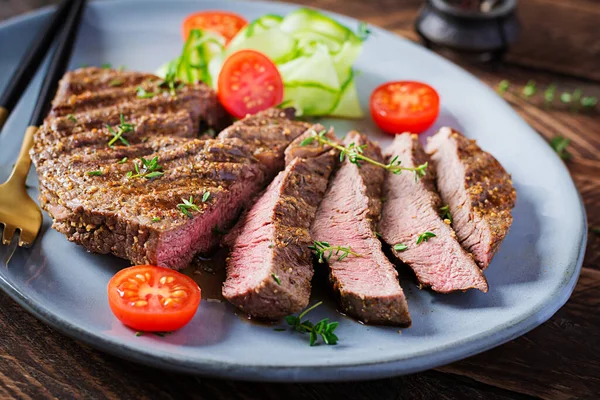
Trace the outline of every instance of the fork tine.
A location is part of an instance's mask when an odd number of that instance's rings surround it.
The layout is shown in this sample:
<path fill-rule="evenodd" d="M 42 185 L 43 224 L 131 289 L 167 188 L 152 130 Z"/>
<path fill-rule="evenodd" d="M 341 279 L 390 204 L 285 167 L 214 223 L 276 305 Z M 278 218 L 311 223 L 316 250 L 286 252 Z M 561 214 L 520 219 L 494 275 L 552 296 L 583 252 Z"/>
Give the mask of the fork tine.
<path fill-rule="evenodd" d="M 17 228 L 13 226 L 6 224 L 4 224 L 4 228 L 2 236 L 2 241 L 3 245 L 6 245 L 10 244 Z"/>
<path fill-rule="evenodd" d="M 21 230 L 20 233 L 19 242 L 19 246 L 24 247 L 30 247 L 35 240 L 39 231 L 38 229 L 38 232 L 25 231 Z"/>

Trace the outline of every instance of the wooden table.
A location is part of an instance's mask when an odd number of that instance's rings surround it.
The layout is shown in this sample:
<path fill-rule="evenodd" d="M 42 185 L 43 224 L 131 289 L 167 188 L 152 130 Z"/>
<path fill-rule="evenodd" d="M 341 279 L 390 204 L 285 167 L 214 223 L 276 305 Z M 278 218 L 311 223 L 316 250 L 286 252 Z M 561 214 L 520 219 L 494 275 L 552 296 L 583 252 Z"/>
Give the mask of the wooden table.
<path fill-rule="evenodd" d="M 267 399 L 330 399 L 342 396 L 352 399 L 433 398 L 512 399 L 534 397 L 559 399 L 596 398 L 600 390 L 600 313 L 597 308 L 600 303 L 600 234 L 590 229 L 587 252 L 580 280 L 571 299 L 551 320 L 524 336 L 490 351 L 441 368 L 409 376 L 361 383 L 325 384 L 276 384 L 232 382 L 169 373 L 131 363 L 99 352 L 59 334 L 32 317 L 6 295 L 0 292 L 0 398 L 134 398 Z M 520 0 L 519 14 L 524 27 L 518 43 L 511 49 L 502 65 L 488 66 L 456 61 L 492 87 L 505 78 L 520 88 L 533 78 L 539 86 L 556 81 L 560 91 L 581 88 L 585 94 L 600 97 L 600 4 L 595 0 Z M 573 112 L 564 107 L 546 107 L 510 93 L 506 98 L 525 120 L 548 140 L 558 135 L 572 140 L 568 149 L 573 157 L 567 164 L 583 198 L 591 228 L 600 226 L 600 105 L 590 112 Z M 349 15 L 395 32 L 417 42 L 413 26 L 421 0 L 300 0 L 301 3 Z M 52 2 L 54 0 L 0 0 L 0 20 Z"/>

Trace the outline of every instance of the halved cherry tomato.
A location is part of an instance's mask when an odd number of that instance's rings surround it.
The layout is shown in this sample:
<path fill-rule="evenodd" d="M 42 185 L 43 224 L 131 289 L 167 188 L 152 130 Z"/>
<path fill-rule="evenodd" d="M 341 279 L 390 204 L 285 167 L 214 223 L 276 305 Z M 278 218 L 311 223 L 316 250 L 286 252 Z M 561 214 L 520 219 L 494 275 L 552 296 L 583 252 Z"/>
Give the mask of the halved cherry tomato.
<path fill-rule="evenodd" d="M 430 127 L 438 117 L 440 107 L 439 94 L 430 86 L 421 82 L 409 81 L 398 81 L 386 83 L 376 88 L 370 99 L 370 108 L 373 120 L 383 131 L 393 134 L 407 132 L 420 133 Z"/>
<path fill-rule="evenodd" d="M 108 299 L 110 308 L 116 317 L 124 324 L 134 329 L 142 331 L 171 331 L 179 329 L 188 323 L 195 314 L 200 302 L 201 296 L 200 288 L 191 278 L 178 272 L 165 268 L 148 265 L 141 265 L 123 269 L 112 277 L 108 285 Z"/>
<path fill-rule="evenodd" d="M 283 82 L 280 74 L 274 63 L 263 54 L 253 50 L 240 50 L 230 55 L 224 62 L 218 78 L 218 96 L 220 101 L 230 114 L 238 118 L 242 118 L 246 116 L 280 104 L 283 98 Z"/>
<path fill-rule="evenodd" d="M 201 29 L 223 35 L 227 44 L 248 22 L 241 16 L 232 12 L 220 11 L 204 11 L 191 14 L 186 17 L 182 25 L 182 34 L 184 41 L 188 38 L 189 34 L 192 29 Z"/>

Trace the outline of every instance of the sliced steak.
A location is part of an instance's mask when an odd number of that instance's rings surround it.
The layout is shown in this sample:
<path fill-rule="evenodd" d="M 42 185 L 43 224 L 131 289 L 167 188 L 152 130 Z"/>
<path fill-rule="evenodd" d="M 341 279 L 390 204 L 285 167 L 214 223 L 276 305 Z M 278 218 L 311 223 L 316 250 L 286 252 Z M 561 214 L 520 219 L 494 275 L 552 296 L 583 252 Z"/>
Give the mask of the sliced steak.
<path fill-rule="evenodd" d="M 319 150 L 312 152 L 305 157 L 295 157 L 279 174 L 249 211 L 244 215 L 234 230 L 226 240 L 232 250 L 227 261 L 227 277 L 223 286 L 223 296 L 245 312 L 257 318 L 278 319 L 298 311 L 307 306 L 310 297 L 311 281 L 313 275 L 312 258 L 309 247 L 311 243 L 309 228 L 318 205 L 326 189 L 328 180 L 335 164 L 337 152 L 327 147 L 321 146 Z M 299 145 L 298 140 L 291 145 Z"/>
<path fill-rule="evenodd" d="M 432 137 L 427 148 L 438 172 L 437 186 L 444 203 L 448 205 L 452 218 L 452 223 L 461 244 L 467 251 L 471 252 L 480 268 L 484 269 L 488 266 L 510 228 L 512 221 L 511 211 L 516 201 L 516 192 L 512 184 L 511 177 L 494 157 L 480 148 L 474 140 L 469 140 L 457 131 L 445 127 Z"/>
<path fill-rule="evenodd" d="M 360 256 L 350 255 L 340 261 L 338 256 L 334 255 L 329 259 L 330 279 L 338 295 L 343 311 L 354 317 L 367 323 L 409 326 L 411 322 L 405 297 L 398 280 L 398 273 L 382 251 L 381 243 L 375 234 L 375 227 L 379 219 L 381 208 L 381 189 L 386 172 L 382 168 L 366 163 L 361 163 L 360 167 L 346 159 L 331 180 L 325 196 L 318 209 L 311 231 L 314 240 L 328 243 L 332 246 L 348 246 Z M 364 155 L 383 163 L 381 152 L 378 146 L 356 132 L 350 132 L 345 139 L 345 145 L 352 143 L 358 146 L 367 145 Z"/>
<path fill-rule="evenodd" d="M 383 195 L 385 199 L 379 230 L 383 238 L 392 248 L 393 255 L 410 266 L 421 284 L 430 287 L 435 291 L 444 293 L 475 288 L 487 293 L 488 288 L 487 281 L 471 256 L 460 245 L 452 228 L 439 216 L 442 203 L 435 189 L 435 178 L 433 169 L 429 168 L 425 176 L 417 180 L 413 173 L 405 171 L 400 174 L 386 174 Z M 397 157 L 403 167 L 412 168 L 427 162 L 428 158 L 418 140 L 417 136 L 406 133 L 397 136 L 386 152 L 389 157 Z M 419 236 L 429 231 L 436 236 L 419 240 Z"/>
<path fill-rule="evenodd" d="M 151 75 L 89 68 L 67 73 L 63 79 L 52 110 L 35 137 L 31 155 L 36 167 L 40 183 L 40 202 L 54 220 L 53 227 L 75 242 L 94 252 L 115 254 L 138 264 L 154 264 L 178 269 L 186 266 L 195 253 L 209 251 L 218 244 L 221 237 L 218 232 L 234 222 L 243 206 L 265 186 L 268 175 L 274 173 L 253 156 L 257 149 L 255 143 L 237 138 L 197 139 L 199 126 L 219 127 L 223 123 L 225 114 L 212 90 L 203 84 L 179 87 L 174 94 L 159 90 L 158 78 Z M 146 173 L 141 162 L 142 157 L 146 160 L 156 159 L 163 175 L 148 179 L 137 174 L 136 164 L 142 175 Z M 119 96 L 136 85 L 145 86 L 147 91 L 153 90 L 157 93 L 149 98 Z M 131 129 L 122 135 L 127 143 L 116 140 L 109 147 L 109 141 L 118 133 L 121 122 L 131 124 Z M 291 126 L 280 117 L 269 120 L 268 116 L 262 120 L 266 128 L 272 124 Z M 293 138 L 282 133 L 275 144 L 279 144 L 285 137 Z M 181 208 L 191 198 L 194 205 Z M 266 137 L 261 146 L 269 145 Z M 120 84 L 109 83 L 120 78 Z"/>

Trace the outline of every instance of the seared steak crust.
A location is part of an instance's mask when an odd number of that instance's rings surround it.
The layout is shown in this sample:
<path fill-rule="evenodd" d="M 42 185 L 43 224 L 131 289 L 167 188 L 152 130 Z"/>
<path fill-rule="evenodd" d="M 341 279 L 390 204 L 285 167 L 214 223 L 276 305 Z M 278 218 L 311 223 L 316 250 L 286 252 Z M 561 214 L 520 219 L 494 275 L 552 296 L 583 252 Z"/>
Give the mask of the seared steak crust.
<path fill-rule="evenodd" d="M 394 255 L 412 268 L 421 284 L 430 287 L 435 291 L 444 293 L 475 288 L 487 293 L 488 288 L 487 281 L 471 256 L 460 245 L 448 221 L 444 222 L 439 215 L 442 203 L 435 189 L 435 174 L 431 166 L 425 176 L 417 180 L 412 173 L 406 171 L 398 175 L 387 174 L 383 194 L 385 201 L 379 229 L 383 238 L 391 247 Z M 397 136 L 386 152 L 389 157 L 397 157 L 403 167 L 415 167 L 429 161 L 416 136 L 406 133 Z M 435 236 L 417 243 L 419 236 L 427 232 L 432 232 Z M 406 245 L 405 249 L 395 245 Z"/>
<path fill-rule="evenodd" d="M 367 323 L 409 326 L 411 322 L 405 297 L 398 280 L 398 275 L 394 267 L 382 252 L 381 244 L 375 234 L 375 227 L 379 219 L 381 208 L 381 189 L 386 171 L 379 167 L 364 162 L 359 166 L 345 160 L 330 182 L 325 196 L 318 209 L 311 231 L 314 240 L 327 242 L 332 246 L 348 246 L 360 256 L 350 255 L 341 261 L 334 255 L 329 259 L 330 279 L 343 311 L 354 317 Z M 350 132 L 345 139 L 345 144 L 353 143 L 358 146 L 367 145 L 364 154 L 373 159 L 384 162 L 379 147 L 356 132 Z"/>
<path fill-rule="evenodd" d="M 232 250 L 227 261 L 227 277 L 223 287 L 223 296 L 240 309 L 256 318 L 278 319 L 303 309 L 308 304 L 313 273 L 311 252 L 308 247 L 311 243 L 309 228 L 318 205 L 326 189 L 329 176 L 334 168 L 337 152 L 327 147 L 320 146 L 318 150 L 290 160 L 284 171 L 279 174 L 249 211 L 242 217 L 236 227 L 225 240 Z M 291 146 L 296 146 L 300 141 L 295 141 Z"/>
<path fill-rule="evenodd" d="M 182 86 L 173 94 L 161 90 L 159 78 L 151 75 L 94 68 L 86 68 L 67 73 L 62 80 L 50 114 L 36 135 L 31 155 L 38 171 L 41 204 L 54 220 L 53 227 L 75 242 L 94 252 L 114 254 L 138 264 L 154 264 L 178 269 L 186 266 L 196 252 L 209 252 L 222 238 L 217 232 L 233 222 L 243 205 L 264 187 L 266 176 L 273 173 L 268 161 L 262 163 L 254 157 L 255 146 L 238 138 L 196 139 L 200 125 L 219 129 L 228 119 L 213 91 L 203 84 Z M 164 175 L 151 179 L 127 176 L 136 173 L 135 165 L 142 169 L 140 157 L 150 160 L 156 157 Z M 133 129 L 123 134 L 127 144 L 117 140 L 109 147 L 109 142 L 119 130 L 122 115 L 125 123 L 131 124 Z M 185 215 L 177 206 L 191 197 L 196 208 Z M 135 93 L 137 85 L 154 94 L 151 98 L 138 98 Z M 295 123 L 277 118 L 272 122 L 285 125 Z M 205 193 L 211 194 L 202 202 Z"/>
<path fill-rule="evenodd" d="M 512 222 L 511 212 L 516 202 L 516 192 L 512 184 L 511 177 L 494 157 L 480 148 L 474 140 L 469 140 L 458 132 L 449 128 L 442 128 L 430 141 L 427 148 L 438 171 L 437 186 L 444 203 L 448 204 L 453 220 L 452 224 L 463 247 L 473 254 L 478 265 L 483 269 L 488 266 L 508 231 Z"/>

